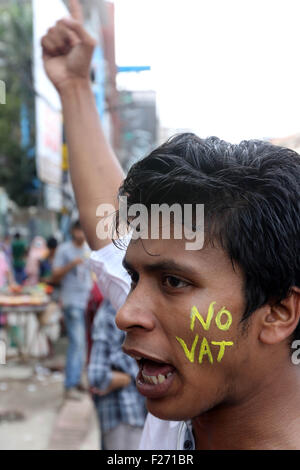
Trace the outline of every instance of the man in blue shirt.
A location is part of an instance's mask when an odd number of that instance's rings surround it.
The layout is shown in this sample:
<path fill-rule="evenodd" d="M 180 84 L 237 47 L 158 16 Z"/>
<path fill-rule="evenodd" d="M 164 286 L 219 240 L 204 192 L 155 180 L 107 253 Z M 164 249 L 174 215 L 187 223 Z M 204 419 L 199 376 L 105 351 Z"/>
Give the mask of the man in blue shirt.
<path fill-rule="evenodd" d="M 66 363 L 66 378 L 65 380 L 66 398 L 75 399 L 80 399 L 81 395 L 78 391 L 80 384 L 86 353 L 85 318 L 84 316 L 92 284 L 91 273 L 88 262 L 89 251 L 85 242 L 85 237 L 78 220 L 72 227 L 72 240 L 62 244 L 57 250 L 53 264 L 53 283 L 61 282 L 61 298 L 63 309 L 65 323 L 69 342 Z"/>

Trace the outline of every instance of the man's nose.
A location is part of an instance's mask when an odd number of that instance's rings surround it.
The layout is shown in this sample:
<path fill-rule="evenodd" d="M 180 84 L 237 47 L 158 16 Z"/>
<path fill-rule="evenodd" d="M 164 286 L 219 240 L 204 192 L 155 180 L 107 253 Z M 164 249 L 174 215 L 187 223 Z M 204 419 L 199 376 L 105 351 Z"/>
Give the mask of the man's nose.
<path fill-rule="evenodd" d="M 133 328 L 140 328 L 151 331 L 155 326 L 155 321 L 154 308 L 151 296 L 137 287 L 129 294 L 123 306 L 118 310 L 116 317 L 116 324 L 118 328 L 125 331 L 129 331 Z"/>

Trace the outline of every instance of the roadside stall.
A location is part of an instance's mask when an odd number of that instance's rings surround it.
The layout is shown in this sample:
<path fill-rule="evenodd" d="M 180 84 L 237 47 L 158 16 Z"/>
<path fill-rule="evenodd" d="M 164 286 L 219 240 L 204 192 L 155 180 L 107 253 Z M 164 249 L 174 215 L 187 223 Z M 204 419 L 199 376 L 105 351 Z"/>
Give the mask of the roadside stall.
<path fill-rule="evenodd" d="M 23 358 L 34 357 L 44 357 L 48 355 L 51 349 L 51 342 L 58 338 L 60 331 L 60 311 L 58 305 L 51 301 L 51 296 L 52 288 L 45 284 L 39 284 L 35 286 L 17 286 L 0 290 L 0 322 L 2 329 L 5 333 L 5 339 L 7 346 L 7 353 L 8 357 L 17 355 Z"/>

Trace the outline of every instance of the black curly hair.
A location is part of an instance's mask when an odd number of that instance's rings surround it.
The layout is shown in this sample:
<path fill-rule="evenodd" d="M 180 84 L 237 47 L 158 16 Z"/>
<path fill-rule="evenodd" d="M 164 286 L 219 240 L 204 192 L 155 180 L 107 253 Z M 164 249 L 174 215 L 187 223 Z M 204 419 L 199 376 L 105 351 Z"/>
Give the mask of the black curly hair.
<path fill-rule="evenodd" d="M 292 150 L 274 145 L 265 141 L 251 140 L 234 145 L 214 137 L 202 139 L 191 133 L 183 133 L 175 136 L 156 149 L 149 155 L 132 166 L 119 192 L 119 196 L 127 196 L 128 207 L 137 203 L 141 203 L 150 208 L 151 204 L 205 204 L 206 239 L 220 243 L 231 259 L 239 264 L 245 275 L 245 289 L 246 309 L 241 320 L 249 318 L 254 311 L 271 299 L 279 302 L 288 296 L 292 287 L 300 284 L 300 156 Z M 294 333 L 294 339 L 300 339 L 300 322 Z"/>

